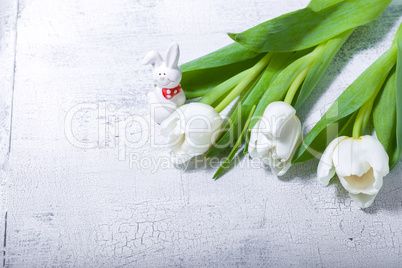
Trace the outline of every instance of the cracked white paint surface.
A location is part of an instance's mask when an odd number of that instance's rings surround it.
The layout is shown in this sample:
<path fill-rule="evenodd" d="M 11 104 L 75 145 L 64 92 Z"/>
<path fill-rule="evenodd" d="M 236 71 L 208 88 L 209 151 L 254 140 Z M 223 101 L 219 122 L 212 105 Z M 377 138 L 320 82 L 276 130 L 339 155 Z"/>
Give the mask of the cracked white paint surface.
<path fill-rule="evenodd" d="M 315 179 L 316 160 L 292 167 L 286 176 L 277 180 L 271 173 L 245 157 L 240 164 L 216 182 L 211 179 L 216 169 L 204 167 L 201 162 L 192 161 L 186 171 L 172 167 L 165 161 L 168 156 L 166 149 L 152 148 L 150 140 L 154 138 L 157 144 L 164 142 L 156 130 L 138 124 L 128 125 L 126 132 L 116 133 L 128 115 L 144 116 L 149 123 L 146 95 L 152 85 L 150 68 L 140 66 L 140 60 L 149 49 L 164 51 L 173 40 L 181 45 L 181 64 L 230 43 L 225 32 L 238 32 L 281 14 L 304 7 L 308 0 L 237 0 L 233 1 L 193 0 L 74 0 L 70 1 L 24 0 L 1 0 L 0 10 L 1 118 L 2 164 L 9 162 L 1 188 L 0 243 L 4 244 L 2 233 L 6 233 L 3 262 L 6 267 L 133 267 L 191 266 L 226 267 L 283 266 L 314 267 L 398 267 L 402 261 L 402 168 L 401 162 L 384 181 L 384 186 L 372 207 L 364 211 L 357 208 L 338 184 L 323 188 Z M 356 77 L 387 49 L 402 18 L 402 0 L 393 2 L 377 20 L 356 30 L 344 46 L 315 91 L 299 113 L 300 120 L 307 121 L 306 132 L 323 112 Z M 148 140 L 139 148 L 127 148 L 123 153 L 117 141 L 125 134 L 130 141 L 138 141 L 144 132 Z M 12 123 L 11 152 L 7 154 L 10 120 L 12 92 L 14 94 Z M 67 129 L 88 148 L 76 148 L 66 136 Z M 78 107 L 73 119 L 66 129 L 65 116 Z M 130 167 L 129 154 L 145 167 L 135 163 Z M 152 162 L 161 159 L 160 168 L 154 169 Z M 14 50 L 16 55 L 14 80 Z M 7 211 L 7 231 L 4 216 Z"/>

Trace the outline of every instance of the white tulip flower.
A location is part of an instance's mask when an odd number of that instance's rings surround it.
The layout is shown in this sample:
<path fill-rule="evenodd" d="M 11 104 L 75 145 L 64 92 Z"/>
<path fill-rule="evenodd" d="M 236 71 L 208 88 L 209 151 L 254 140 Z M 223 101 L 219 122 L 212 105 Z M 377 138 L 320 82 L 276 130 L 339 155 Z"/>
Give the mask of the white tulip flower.
<path fill-rule="evenodd" d="M 221 131 L 223 120 L 214 108 L 206 104 L 196 102 L 181 106 L 161 124 L 161 134 L 169 140 L 168 146 L 170 147 L 173 153 L 173 161 L 177 163 L 183 163 L 195 156 L 205 153 L 218 137 Z"/>
<path fill-rule="evenodd" d="M 327 185 L 332 177 L 337 174 L 343 187 L 348 191 L 350 196 L 357 204 L 360 208 L 367 208 L 372 204 L 383 184 L 383 177 L 389 173 L 389 158 L 381 143 L 374 137 L 368 135 L 357 138 L 351 138 L 344 136 L 337 138 L 330 143 L 324 152 L 318 165 L 317 174 L 319 180 L 323 185 Z"/>
<path fill-rule="evenodd" d="M 277 102 L 273 102 L 268 105 L 263 115 L 252 129 L 248 149 L 251 157 L 261 157 L 264 162 L 270 166 L 275 175 L 280 176 L 284 175 L 291 166 L 291 160 L 298 146 L 302 142 L 301 124 L 296 115 L 296 111 L 290 104 L 279 101 Z"/>

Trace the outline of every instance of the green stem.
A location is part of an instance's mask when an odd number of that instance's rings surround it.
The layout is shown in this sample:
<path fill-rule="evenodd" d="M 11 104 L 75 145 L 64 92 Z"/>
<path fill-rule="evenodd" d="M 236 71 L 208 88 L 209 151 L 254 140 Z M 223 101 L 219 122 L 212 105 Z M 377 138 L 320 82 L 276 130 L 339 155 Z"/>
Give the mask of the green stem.
<path fill-rule="evenodd" d="M 377 88 L 376 88 L 374 93 L 360 108 L 356 117 L 355 124 L 354 122 L 353 129 L 353 137 L 355 138 L 359 138 L 362 133 L 366 128 L 368 122 L 372 112 L 373 104 L 379 92 L 383 86 L 385 80 L 383 80 L 383 82 L 378 84 Z M 396 57 L 397 51 L 397 46 L 395 42 L 394 42 L 390 49 L 385 53 L 391 53 L 392 56 L 390 56 L 389 60 L 393 60 L 393 57 Z"/>
<path fill-rule="evenodd" d="M 227 96 L 215 107 L 215 109 L 218 113 L 220 112 L 225 108 L 251 83 L 268 64 L 272 58 L 274 54 L 272 53 L 267 53 L 258 63 L 249 69 L 247 70 L 248 74 Z"/>
<path fill-rule="evenodd" d="M 357 114 L 355 122 L 353 126 L 353 138 L 354 138 L 358 139 L 360 136 L 363 130 L 366 129 L 366 125 L 368 120 L 366 119 L 371 113 L 371 109 L 373 106 L 372 102 L 370 100 L 364 104 L 362 105 L 364 106 L 360 107 L 359 111 Z"/>
<path fill-rule="evenodd" d="M 211 106 L 220 98 L 229 91 L 231 90 L 238 84 L 246 77 L 249 75 L 250 70 L 248 69 L 234 76 L 220 84 L 213 89 L 211 90 L 199 100 L 198 101 L 198 102 L 210 105 Z"/>
<path fill-rule="evenodd" d="M 256 108 L 256 105 L 254 105 L 251 110 L 244 127 L 243 128 L 239 137 L 231 151 L 228 156 L 214 175 L 213 178 L 214 179 L 216 180 L 219 176 L 222 171 L 228 166 L 234 157 L 243 140 L 243 139 L 245 132 L 249 125 L 252 118 L 254 112 Z"/>
<path fill-rule="evenodd" d="M 311 65 L 308 65 L 295 79 L 291 85 L 286 95 L 284 102 L 290 104 L 291 106 L 294 97 L 297 91 L 302 83 L 306 77 L 310 69 Z"/>
<path fill-rule="evenodd" d="M 308 73 L 313 63 L 317 56 L 318 55 L 322 52 L 327 43 L 328 42 L 324 42 L 316 47 L 311 53 L 307 55 L 306 60 L 311 60 L 311 61 L 307 67 L 300 72 L 291 85 L 288 90 L 284 101 L 285 102 L 291 105 L 296 94 L 301 85 L 307 76 Z"/>
<path fill-rule="evenodd" d="M 363 104 L 360 108 L 356 117 L 355 122 L 353 126 L 353 134 L 352 134 L 354 138 L 359 138 L 366 128 L 367 125 L 371 114 L 374 102 L 378 93 L 382 87 L 382 85 L 379 85 L 372 97 Z"/>

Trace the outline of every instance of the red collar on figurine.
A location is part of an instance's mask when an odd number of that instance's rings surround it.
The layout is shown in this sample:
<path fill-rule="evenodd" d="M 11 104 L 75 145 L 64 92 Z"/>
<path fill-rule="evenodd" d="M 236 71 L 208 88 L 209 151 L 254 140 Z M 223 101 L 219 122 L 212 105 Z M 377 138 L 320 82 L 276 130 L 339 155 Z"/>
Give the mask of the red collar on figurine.
<path fill-rule="evenodd" d="M 165 99 L 170 99 L 174 97 L 175 95 L 179 94 L 181 90 L 181 86 L 179 84 L 177 87 L 173 88 L 162 88 L 162 93 Z"/>

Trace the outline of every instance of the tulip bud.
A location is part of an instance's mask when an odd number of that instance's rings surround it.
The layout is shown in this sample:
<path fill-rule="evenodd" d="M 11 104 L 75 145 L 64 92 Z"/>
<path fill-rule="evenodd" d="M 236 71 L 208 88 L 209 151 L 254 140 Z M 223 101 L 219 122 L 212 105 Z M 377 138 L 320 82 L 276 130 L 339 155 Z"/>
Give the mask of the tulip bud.
<path fill-rule="evenodd" d="M 296 116 L 296 111 L 290 104 L 279 101 L 277 102 L 273 102 L 268 105 L 261 119 L 256 124 L 252 130 L 251 133 L 249 145 L 249 152 L 251 157 L 261 157 L 264 162 L 270 166 L 275 175 L 280 176 L 284 175 L 291 166 L 291 160 L 296 150 L 302 139 L 300 120 Z"/>
<path fill-rule="evenodd" d="M 336 173 L 339 178 L 342 185 L 349 193 L 350 197 L 356 202 L 359 207 L 366 208 L 372 204 L 383 184 L 383 179 L 389 172 L 389 158 L 382 144 L 374 137 L 367 135 L 359 138 L 349 138 L 344 136 L 337 138 L 330 143 L 324 152 L 320 160 L 317 170 L 318 180 L 324 185 L 328 185 L 329 181 Z"/>
<path fill-rule="evenodd" d="M 193 157 L 204 153 L 208 150 L 210 146 L 214 144 L 220 133 L 222 126 L 222 119 L 215 109 L 206 104 L 196 102 L 181 106 L 161 124 L 161 134 L 168 139 L 170 147 L 173 153 L 173 160 L 177 163 L 182 163 L 187 161 Z"/>

